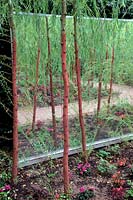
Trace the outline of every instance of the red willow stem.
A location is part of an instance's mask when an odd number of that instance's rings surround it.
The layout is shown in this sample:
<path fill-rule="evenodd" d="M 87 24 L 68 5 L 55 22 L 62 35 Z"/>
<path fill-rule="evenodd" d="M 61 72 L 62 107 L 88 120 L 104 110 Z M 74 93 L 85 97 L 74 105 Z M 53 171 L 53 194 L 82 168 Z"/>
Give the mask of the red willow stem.
<path fill-rule="evenodd" d="M 107 44 L 106 53 L 106 63 L 108 63 L 109 55 L 108 50 L 108 46 Z M 107 89 L 107 84 L 106 82 L 105 89 L 106 91 Z"/>
<path fill-rule="evenodd" d="M 76 64 L 72 63 L 72 80 L 74 84 L 75 82 L 75 65 Z"/>
<path fill-rule="evenodd" d="M 34 130 L 35 126 L 36 113 L 37 105 L 37 97 L 38 83 L 38 76 L 39 70 L 40 56 L 40 47 L 38 47 L 37 59 L 36 64 L 36 79 L 34 91 L 33 104 L 33 113 L 32 126 L 32 130 Z"/>
<path fill-rule="evenodd" d="M 63 168 L 64 186 L 64 193 L 69 194 L 69 188 L 70 190 L 69 183 L 69 171 L 68 160 L 69 142 L 69 135 L 68 112 L 68 108 L 69 90 L 69 79 L 66 64 L 66 0 L 62 0 L 62 8 L 61 25 L 61 57 L 62 67 L 62 71 L 64 86 L 64 94 L 63 111 L 63 120 L 64 138 L 64 144 L 63 161 Z"/>
<path fill-rule="evenodd" d="M 75 4 L 76 6 L 76 0 L 74 0 L 73 4 L 74 8 L 74 40 L 75 56 L 75 63 L 76 75 L 77 81 L 78 93 L 78 97 L 79 113 L 79 118 L 80 124 L 82 135 L 82 150 L 84 162 L 87 162 L 87 158 L 86 143 L 86 138 L 85 129 L 83 116 L 82 105 L 82 97 L 81 80 L 80 67 L 80 63 L 78 53 L 77 35 L 77 22 L 76 9 Z"/>
<path fill-rule="evenodd" d="M 48 18 L 46 15 L 46 25 L 47 37 L 48 53 L 48 67 L 49 71 L 50 83 L 50 92 L 51 102 L 52 114 L 53 130 L 53 135 L 54 145 L 57 146 L 56 128 L 56 124 L 55 111 L 54 97 L 53 92 L 53 80 L 52 75 L 53 77 L 52 73 L 51 58 L 51 47 L 50 42 L 49 31 Z"/>
<path fill-rule="evenodd" d="M 16 54 L 17 48 L 16 41 L 15 28 L 13 20 L 12 12 L 13 13 L 12 5 L 13 4 L 9 3 L 9 13 L 10 11 L 9 18 L 10 28 L 11 32 L 12 54 L 12 83 L 13 101 L 13 156 L 12 173 L 12 179 L 14 183 L 17 177 L 18 171 L 18 117 L 17 113 L 18 109 L 18 103 L 17 90 L 16 79 L 17 63 L 17 59 Z"/>
<path fill-rule="evenodd" d="M 93 89 L 94 85 L 94 70 L 92 67 L 92 84 L 91 86 Z M 94 47 L 93 54 L 93 58 L 94 56 L 92 66 L 93 67 L 93 62 L 95 65 L 96 59 L 95 57 L 96 51 Z"/>
<path fill-rule="evenodd" d="M 92 61 L 92 52 L 90 48 L 90 68 L 89 73 L 88 86 L 88 95 L 90 95 L 90 87 L 91 79 L 91 75 Z"/>
<path fill-rule="evenodd" d="M 90 70 L 88 82 L 88 95 L 90 95 L 90 87 L 93 87 L 93 85 L 94 74 L 93 69 L 93 56 L 91 48 L 90 51 Z M 90 85 L 90 84 L 92 80 L 92 85 Z"/>
<path fill-rule="evenodd" d="M 112 93 L 113 79 L 113 73 L 114 59 L 114 46 L 112 49 L 112 57 L 111 62 L 110 75 L 110 85 L 108 99 L 107 114 L 108 113 L 110 112 L 110 104 Z"/>
<path fill-rule="evenodd" d="M 108 51 L 108 47 L 107 45 L 106 54 L 106 62 L 109 58 Z"/>
<path fill-rule="evenodd" d="M 98 97 L 97 110 L 97 120 L 98 118 L 101 107 L 101 98 L 102 84 L 102 74 L 103 68 L 101 65 L 100 70 L 99 78 L 98 89 Z"/>

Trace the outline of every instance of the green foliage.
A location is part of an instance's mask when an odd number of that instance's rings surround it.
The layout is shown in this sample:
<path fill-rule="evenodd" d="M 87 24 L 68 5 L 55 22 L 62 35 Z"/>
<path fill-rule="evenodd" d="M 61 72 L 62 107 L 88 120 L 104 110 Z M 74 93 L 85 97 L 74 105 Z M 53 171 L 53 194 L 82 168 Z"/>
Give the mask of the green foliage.
<path fill-rule="evenodd" d="M 127 181 L 127 182 L 130 188 L 126 190 L 126 194 L 125 195 L 126 199 L 133 198 L 133 182 L 130 180 Z"/>
<path fill-rule="evenodd" d="M 116 104 L 111 106 L 110 112 L 108 115 L 106 109 L 104 106 L 101 110 L 99 117 L 103 122 L 104 120 L 104 125 L 107 126 L 105 125 L 112 127 L 112 129 L 108 131 L 108 135 L 112 137 L 114 137 L 122 134 L 124 129 L 128 131 L 126 132 L 132 132 L 133 128 L 133 122 L 132 124 L 133 118 L 133 106 L 126 100 L 119 100 Z"/>
<path fill-rule="evenodd" d="M 98 171 L 103 175 L 107 175 L 108 174 L 109 175 L 114 173 L 115 170 L 116 172 L 117 167 L 115 165 L 111 164 L 106 160 L 102 158 L 101 158 L 97 166 Z"/>
<path fill-rule="evenodd" d="M 103 150 L 99 150 L 97 154 L 97 156 L 104 159 L 109 158 L 111 154 L 110 153 L 110 152 Z"/>
<path fill-rule="evenodd" d="M 120 150 L 120 148 L 119 144 L 115 144 L 117 145 L 113 145 L 109 147 L 108 151 L 112 154 L 119 154 Z"/>
<path fill-rule="evenodd" d="M 61 195 L 57 194 L 57 198 L 55 199 L 64 200 L 70 200 L 72 199 L 68 196 L 70 195 L 64 194 L 59 194 Z"/>
<path fill-rule="evenodd" d="M 12 200 L 12 198 L 10 198 L 10 185 L 7 184 L 10 182 L 11 178 L 11 173 L 12 172 L 8 171 L 8 167 L 10 170 L 11 166 L 11 162 L 10 158 L 7 154 L 6 152 L 2 151 L 0 151 L 0 161 L 1 159 L 0 166 L 0 200 Z"/>
<path fill-rule="evenodd" d="M 77 200 L 86 200 L 90 199 L 94 197 L 94 189 L 92 188 L 84 189 L 82 186 L 80 189 L 80 193 L 77 194 L 75 198 L 72 199 Z"/>
<path fill-rule="evenodd" d="M 9 191 L 7 192 L 0 192 L 0 200 L 14 200 L 9 196 L 10 192 Z"/>
<path fill-rule="evenodd" d="M 103 65 L 103 84 L 107 84 L 110 77 L 111 53 L 111 49 L 114 44 L 115 48 L 115 55 L 114 82 L 121 83 L 125 83 L 132 84 L 132 72 L 133 68 L 131 67 L 132 59 L 132 47 L 133 43 L 132 34 L 133 27 L 131 22 L 120 22 L 116 20 L 110 21 L 104 21 L 92 19 L 86 19 L 81 17 L 78 21 L 78 36 L 79 54 L 81 62 L 83 87 L 85 89 L 83 92 L 83 98 L 89 101 L 94 94 L 97 99 L 97 92 L 94 87 L 90 91 L 90 95 L 87 94 L 89 89 L 86 85 L 87 82 L 92 73 L 94 74 L 94 81 L 97 82 L 98 76 L 100 69 L 101 65 Z M 46 85 L 48 77 L 47 74 L 47 64 L 48 60 L 46 31 L 45 17 L 40 17 L 35 15 L 31 16 L 22 15 L 24 16 L 15 15 L 14 18 L 16 26 L 18 66 L 18 83 L 28 103 L 32 103 L 32 99 L 30 95 L 30 92 L 27 88 L 35 84 L 35 71 L 37 54 L 38 40 L 40 41 L 41 45 L 41 56 L 39 68 L 39 85 Z M 52 16 L 54 17 L 48 17 L 49 21 L 50 36 L 51 46 L 51 60 L 52 68 L 54 76 L 53 78 L 53 82 L 56 83 L 58 77 L 61 77 L 60 42 L 60 18 Z M 67 31 L 67 65 L 70 77 L 70 83 L 74 86 L 73 80 L 72 67 L 74 61 L 73 26 L 73 20 L 70 18 L 68 18 L 66 27 Z M 106 49 L 108 45 L 109 57 L 108 61 L 105 59 Z M 109 94 L 105 91 L 101 92 L 105 95 Z M 77 88 L 73 87 L 74 92 Z M 70 100 L 73 96 L 73 92 L 70 98 Z"/>
<path fill-rule="evenodd" d="M 0 188 L 4 186 L 6 182 L 8 182 L 11 178 L 11 174 L 4 171 L 0 174 Z"/>

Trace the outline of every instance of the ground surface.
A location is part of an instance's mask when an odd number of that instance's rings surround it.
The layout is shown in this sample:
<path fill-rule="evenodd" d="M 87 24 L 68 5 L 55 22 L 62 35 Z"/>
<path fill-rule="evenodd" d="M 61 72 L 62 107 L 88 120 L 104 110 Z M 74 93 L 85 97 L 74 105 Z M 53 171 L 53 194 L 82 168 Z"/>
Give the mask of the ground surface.
<path fill-rule="evenodd" d="M 19 154 L 21 159 L 26 157 L 33 156 L 47 152 L 57 150 L 63 149 L 63 129 L 61 117 L 62 117 L 62 105 L 56 105 L 56 118 L 59 119 L 57 122 L 57 132 L 56 137 L 57 145 L 56 149 L 53 144 L 53 136 L 51 118 L 52 118 L 51 113 L 51 107 L 38 107 L 37 112 L 36 121 L 38 125 L 37 125 L 34 133 L 32 134 L 31 130 L 32 114 L 32 108 L 30 107 L 19 108 L 19 125 L 23 126 L 20 132 L 24 134 L 19 134 L 19 145 L 20 149 Z M 94 115 L 96 108 L 97 104 L 97 100 L 93 100 L 89 102 L 83 102 L 83 107 L 85 127 L 87 139 L 87 143 L 110 137 L 115 137 L 124 134 L 131 133 L 133 129 L 133 125 L 132 121 L 133 117 L 133 110 L 129 110 L 124 117 L 126 118 L 121 120 L 121 116 L 116 116 L 115 111 L 111 110 L 113 111 L 112 115 L 107 118 L 106 116 L 97 124 L 96 116 Z M 69 103 L 69 114 L 70 120 L 69 118 L 70 138 L 70 147 L 76 147 L 81 145 L 81 138 L 80 127 L 78 117 L 78 103 Z M 113 91 L 118 95 L 113 95 L 112 100 L 113 105 L 118 103 L 119 101 L 128 100 L 129 103 L 133 104 L 133 88 L 129 86 L 125 86 L 113 85 Z M 107 104 L 107 98 L 103 96 L 102 101 L 102 105 Z M 121 112 L 123 110 L 116 110 Z M 30 125 L 28 126 L 24 126 L 25 125 Z M 118 97 L 119 94 L 119 99 Z"/>
<path fill-rule="evenodd" d="M 94 200 L 113 200 L 112 193 L 112 188 L 116 186 L 114 182 L 112 178 L 113 174 L 119 171 L 121 175 L 120 179 L 124 180 L 126 182 L 122 186 L 124 190 L 128 188 L 126 181 L 128 180 L 133 181 L 133 174 L 131 175 L 128 170 L 129 166 L 133 164 L 133 142 L 125 142 L 111 150 L 110 147 L 103 149 L 111 153 L 105 158 L 109 163 L 116 166 L 116 170 L 109 170 L 109 172 L 101 174 L 97 167 L 99 164 L 101 158 L 97 156 L 98 150 L 92 152 L 88 160 L 91 166 L 91 171 L 89 175 L 85 176 L 79 175 L 77 172 L 77 166 L 80 161 L 81 156 L 79 155 L 74 156 L 70 157 L 69 161 L 70 175 L 70 185 L 73 192 L 72 193 L 73 195 L 79 193 L 80 187 L 88 188 L 89 187 L 95 187 L 95 197 L 91 198 Z M 19 180 L 18 184 L 12 185 L 12 195 L 13 199 L 20 200 L 27 200 L 31 199 L 38 200 L 55 200 L 55 195 L 63 192 L 63 174 L 62 159 L 57 160 L 53 161 L 52 160 L 47 163 L 41 163 L 37 165 L 19 170 L 18 180 Z M 122 167 L 119 163 L 123 161 L 125 162 Z M 120 197 L 116 199 L 122 200 L 127 198 Z M 126 200 L 132 199 L 131 197 Z M 119 185 L 117 187 L 121 186 Z"/>
<path fill-rule="evenodd" d="M 113 91 L 119 93 L 119 98 L 115 96 L 112 97 L 111 103 L 113 104 L 117 103 L 119 99 L 124 100 L 128 100 L 129 103 L 133 104 L 133 87 L 124 85 L 118 85 L 114 84 L 113 87 Z M 19 125 L 22 125 L 31 124 L 33 115 L 33 109 L 34 108 L 26 106 L 28 107 L 19 108 L 18 113 L 18 117 Z M 38 107 L 37 110 L 36 117 L 36 121 L 40 120 L 41 121 L 45 122 L 48 120 L 52 120 L 51 109 L 50 105 L 49 107 Z M 84 101 L 83 104 L 83 112 L 84 114 L 88 113 L 90 114 L 94 113 L 95 110 L 96 112 L 97 102 L 96 100 L 93 100 L 89 102 L 89 103 Z M 78 114 L 78 103 L 76 102 L 74 103 L 70 103 L 69 106 L 69 116 L 74 116 Z M 55 112 L 56 118 L 62 118 L 63 113 L 62 109 L 62 105 L 59 105 L 55 107 Z M 107 103 L 107 98 L 103 98 L 102 101 L 101 106 Z"/>

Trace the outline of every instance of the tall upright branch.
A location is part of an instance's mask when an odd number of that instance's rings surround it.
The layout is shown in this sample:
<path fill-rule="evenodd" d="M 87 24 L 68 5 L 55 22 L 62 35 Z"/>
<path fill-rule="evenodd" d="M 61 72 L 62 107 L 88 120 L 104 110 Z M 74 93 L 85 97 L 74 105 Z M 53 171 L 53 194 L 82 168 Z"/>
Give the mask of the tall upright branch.
<path fill-rule="evenodd" d="M 57 146 L 56 130 L 56 125 L 55 110 L 54 96 L 53 93 L 53 82 L 52 73 L 51 58 L 51 47 L 49 33 L 49 29 L 48 18 L 46 15 L 46 24 L 47 38 L 48 54 L 48 66 L 50 81 L 50 91 L 51 103 L 52 113 L 53 129 L 53 133 L 54 145 Z"/>
<path fill-rule="evenodd" d="M 108 99 L 107 112 L 108 114 L 110 111 L 110 104 L 112 93 L 113 79 L 113 75 L 114 61 L 114 47 L 112 47 L 112 57 L 111 61 L 110 74 L 110 81 L 109 92 Z"/>
<path fill-rule="evenodd" d="M 13 2 L 9 1 L 9 20 L 11 36 L 11 40 L 12 58 L 12 83 L 13 101 L 13 158 L 12 173 L 12 177 L 13 181 L 15 181 L 17 177 L 18 169 L 18 114 L 17 116 L 18 106 L 17 90 L 16 79 L 17 63 L 16 50 L 17 52 L 16 42 L 15 25 L 14 27 L 13 14 L 12 3 Z"/>
<path fill-rule="evenodd" d="M 69 90 L 69 80 L 66 63 L 66 0 L 62 0 L 62 7 L 61 24 L 61 55 L 62 67 L 62 71 L 64 86 L 64 95 L 63 112 L 63 120 L 64 138 L 64 145 L 63 162 L 63 167 L 64 185 L 64 192 L 67 194 L 69 194 L 69 173 L 68 160 L 69 142 L 69 133 L 68 116 L 68 108 Z"/>
<path fill-rule="evenodd" d="M 36 75 L 35 80 L 36 78 L 35 83 L 34 91 L 33 104 L 33 113 L 32 126 L 32 130 L 34 130 L 35 126 L 36 115 L 37 103 L 37 97 L 38 83 L 38 76 L 39 70 L 40 56 L 40 47 L 38 47 L 37 55 L 36 66 Z"/>
<path fill-rule="evenodd" d="M 99 75 L 98 89 L 98 97 L 97 110 L 97 120 L 98 118 L 101 107 L 101 99 L 102 85 L 103 71 L 103 65 L 102 67 L 103 63 L 101 63 Z"/>
<path fill-rule="evenodd" d="M 82 105 L 82 96 L 81 81 L 80 66 L 80 62 L 78 53 L 78 49 L 77 34 L 77 16 L 76 12 L 77 12 L 76 8 L 77 0 L 75 0 L 73 1 L 74 15 L 73 13 L 74 17 L 73 16 L 74 20 L 74 40 L 75 56 L 75 63 L 76 75 L 77 81 L 78 93 L 78 97 L 79 113 L 79 118 L 80 124 L 82 135 L 82 150 L 83 154 L 84 162 L 87 162 L 87 158 L 86 143 L 86 138 L 84 122 L 83 116 Z"/>

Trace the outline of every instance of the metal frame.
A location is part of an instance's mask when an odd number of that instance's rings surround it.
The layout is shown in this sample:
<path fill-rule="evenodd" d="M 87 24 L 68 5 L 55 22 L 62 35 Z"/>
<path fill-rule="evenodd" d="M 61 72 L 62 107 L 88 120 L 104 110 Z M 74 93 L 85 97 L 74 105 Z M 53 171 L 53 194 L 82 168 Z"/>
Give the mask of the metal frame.
<path fill-rule="evenodd" d="M 21 15 L 34 16 L 38 16 L 43 17 L 41 16 L 46 17 L 44 16 L 51 17 L 53 16 L 59 18 L 62 16 L 60 15 L 54 15 L 50 14 L 38 13 L 34 13 L 28 12 L 30 13 L 24 12 L 13 12 L 13 14 L 17 15 Z M 110 18 L 103 18 L 89 17 L 83 17 L 81 18 L 88 19 L 96 20 L 109 21 L 113 21 L 113 20 L 125 22 L 133 22 L 133 19 L 124 19 Z M 73 18 L 73 16 L 66 16 L 66 18 Z"/>
<path fill-rule="evenodd" d="M 24 166 L 29 166 L 33 164 L 36 164 L 40 162 L 47 161 L 51 159 L 54 159 L 63 157 L 63 149 L 57 151 L 46 153 L 47 154 L 42 154 L 34 156 L 31 156 L 27 158 L 19 160 L 19 168 L 26 167 Z M 133 140 L 133 133 L 125 135 L 117 137 L 116 137 L 105 139 L 98 141 L 97 141 L 87 144 L 87 150 L 91 149 L 96 149 L 111 145 L 120 143 L 124 141 L 128 141 Z M 82 148 L 80 147 L 76 147 L 74 148 L 70 148 L 69 151 L 69 156 L 72 155 L 82 152 Z"/>

